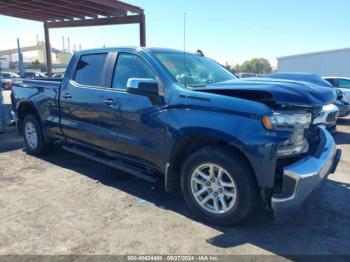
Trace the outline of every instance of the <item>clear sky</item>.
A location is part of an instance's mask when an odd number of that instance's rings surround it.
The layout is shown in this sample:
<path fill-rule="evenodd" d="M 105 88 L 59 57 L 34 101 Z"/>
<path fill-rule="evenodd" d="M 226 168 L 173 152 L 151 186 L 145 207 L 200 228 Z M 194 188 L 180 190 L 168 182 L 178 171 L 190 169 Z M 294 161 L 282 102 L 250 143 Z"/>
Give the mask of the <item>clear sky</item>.
<path fill-rule="evenodd" d="M 227 0 L 126 0 L 124 1 L 139 6 L 145 10 L 147 27 L 147 46 L 183 48 L 183 21 L 184 13 L 187 13 L 187 34 L 186 49 L 192 51 L 200 49 L 207 55 L 223 63 L 227 62 L 233 64 L 243 62 L 254 57 L 264 57 L 270 60 L 272 64 L 276 64 L 276 57 L 301 53 L 333 49 L 350 47 L 350 0 L 249 0 L 243 1 Z M 81 44 L 83 48 L 92 48 L 106 46 L 139 45 L 138 25 L 133 25 L 111 26 L 63 29 L 56 29 L 50 30 L 52 47 L 62 49 L 62 36 L 70 37 L 71 46 Z M 43 28 L 42 23 L 7 17 L 0 15 L 0 49 L 16 47 L 16 37 L 20 38 L 22 46 L 36 44 L 36 35 L 43 41 Z"/>

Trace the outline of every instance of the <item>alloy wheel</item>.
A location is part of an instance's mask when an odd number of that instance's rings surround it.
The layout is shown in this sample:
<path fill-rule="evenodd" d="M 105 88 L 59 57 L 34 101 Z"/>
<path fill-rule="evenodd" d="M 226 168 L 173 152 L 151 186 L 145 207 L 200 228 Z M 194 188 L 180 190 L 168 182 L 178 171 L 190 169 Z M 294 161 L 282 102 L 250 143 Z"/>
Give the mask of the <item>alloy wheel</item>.
<path fill-rule="evenodd" d="M 232 175 L 222 167 L 216 164 L 210 163 L 206 163 L 197 167 L 194 171 L 191 176 L 191 188 L 193 196 L 198 204 L 204 209 L 209 212 L 215 214 L 222 214 L 226 213 L 231 210 L 236 202 L 237 198 L 236 184 L 235 183 Z"/>

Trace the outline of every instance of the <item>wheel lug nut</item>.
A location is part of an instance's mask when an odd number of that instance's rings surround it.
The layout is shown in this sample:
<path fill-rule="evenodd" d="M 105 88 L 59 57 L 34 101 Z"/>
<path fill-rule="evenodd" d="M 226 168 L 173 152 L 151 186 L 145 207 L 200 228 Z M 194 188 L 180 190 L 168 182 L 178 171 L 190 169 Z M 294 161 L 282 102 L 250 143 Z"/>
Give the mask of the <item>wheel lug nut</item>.
<path fill-rule="evenodd" d="M 218 196 L 218 193 L 216 192 L 215 191 L 214 196 Z"/>
<path fill-rule="evenodd" d="M 213 178 L 212 177 L 211 182 L 215 182 L 215 179 Z"/>
<path fill-rule="evenodd" d="M 212 190 L 210 189 L 207 191 L 210 193 L 212 193 Z"/>
<path fill-rule="evenodd" d="M 212 183 L 208 182 L 205 184 L 209 187 L 211 184 Z"/>
<path fill-rule="evenodd" d="M 223 191 L 220 187 L 219 192 L 220 193 L 224 192 Z"/>

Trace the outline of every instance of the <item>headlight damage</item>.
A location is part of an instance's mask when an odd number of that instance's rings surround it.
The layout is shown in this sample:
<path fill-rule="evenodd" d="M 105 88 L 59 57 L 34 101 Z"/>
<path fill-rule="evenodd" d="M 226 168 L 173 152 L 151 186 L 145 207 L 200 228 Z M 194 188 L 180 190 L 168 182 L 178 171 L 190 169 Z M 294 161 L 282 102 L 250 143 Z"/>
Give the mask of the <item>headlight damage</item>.
<path fill-rule="evenodd" d="M 287 157 L 296 155 L 301 154 L 307 152 L 309 148 L 309 144 L 305 136 L 305 130 L 309 128 L 312 122 L 312 114 L 305 112 L 294 113 L 286 112 L 275 112 L 270 116 L 263 116 L 262 122 L 265 128 L 269 130 L 291 132 L 289 139 L 279 143 L 277 153 L 278 157 Z"/>

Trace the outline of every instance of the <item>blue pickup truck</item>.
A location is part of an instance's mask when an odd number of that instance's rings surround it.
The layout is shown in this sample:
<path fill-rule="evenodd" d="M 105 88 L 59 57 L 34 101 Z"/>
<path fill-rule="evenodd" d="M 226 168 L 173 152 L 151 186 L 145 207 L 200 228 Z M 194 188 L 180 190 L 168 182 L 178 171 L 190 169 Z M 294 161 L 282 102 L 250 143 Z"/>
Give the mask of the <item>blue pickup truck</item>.
<path fill-rule="evenodd" d="M 24 138 L 27 152 L 31 154 L 44 154 L 53 143 L 60 143 L 65 150 L 124 171 L 152 182 L 163 181 L 166 192 L 181 190 L 185 201 L 191 210 L 201 219 L 213 224 L 230 225 L 240 222 L 252 212 L 259 199 L 280 218 L 295 212 L 336 168 L 342 152 L 336 148 L 334 140 L 324 126 L 312 123 L 323 106 L 335 102 L 336 96 L 332 89 L 319 87 L 303 82 L 264 78 L 245 81 L 239 79 L 213 60 L 196 53 L 157 48 L 112 48 L 78 52 L 73 56 L 62 81 L 42 80 L 25 80 L 15 84 L 12 91 L 13 119 Z"/>

